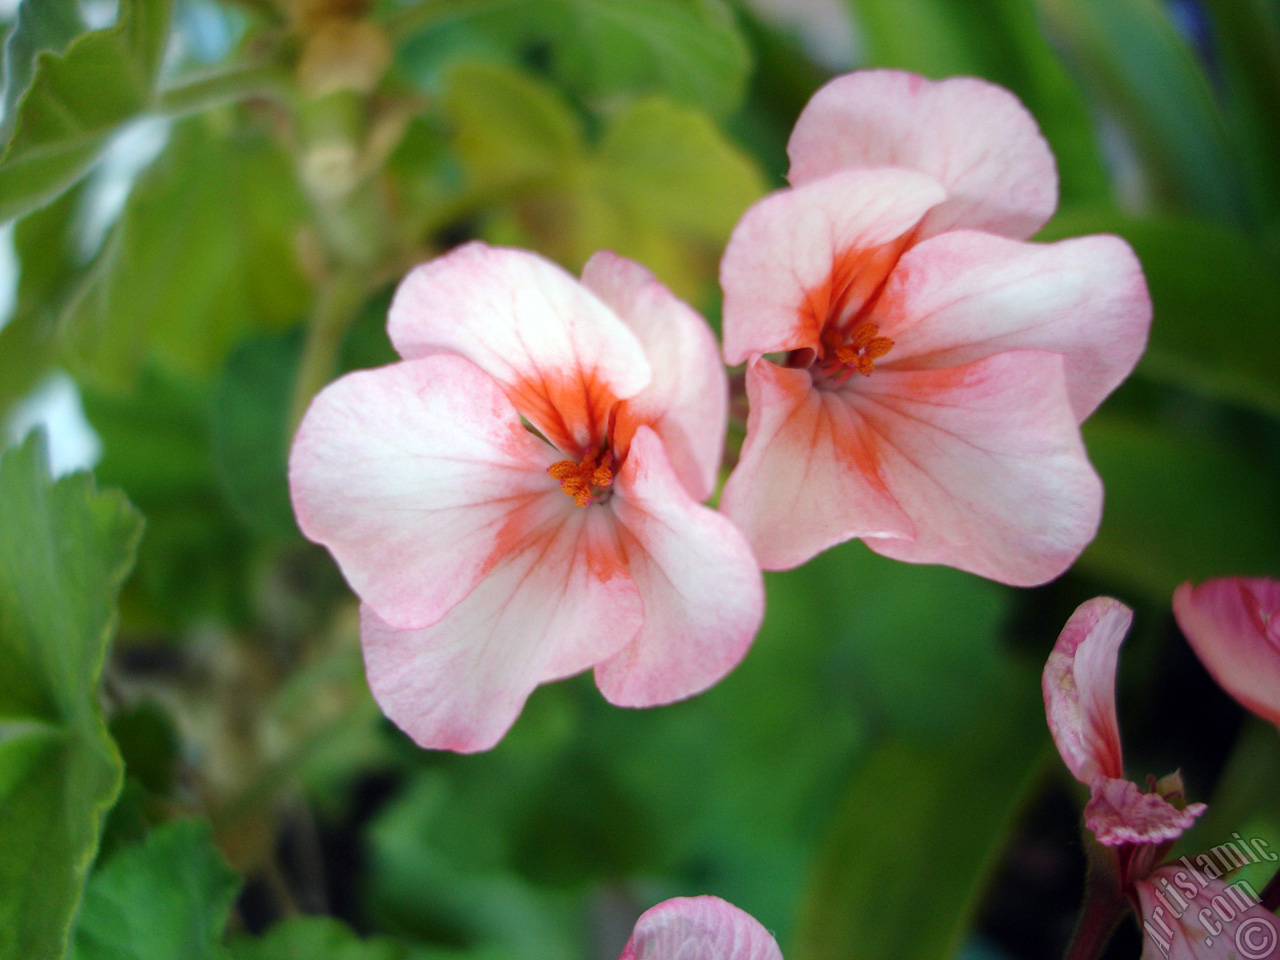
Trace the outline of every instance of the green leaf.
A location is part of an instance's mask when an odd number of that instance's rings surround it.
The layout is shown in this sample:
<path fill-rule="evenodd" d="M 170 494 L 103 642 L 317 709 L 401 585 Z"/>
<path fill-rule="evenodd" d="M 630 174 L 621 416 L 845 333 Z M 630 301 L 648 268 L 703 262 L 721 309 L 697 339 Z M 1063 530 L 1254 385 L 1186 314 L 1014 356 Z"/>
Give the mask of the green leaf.
<path fill-rule="evenodd" d="M 408 960 L 409 954 L 406 947 L 384 936 L 362 939 L 343 923 L 327 917 L 296 917 L 277 924 L 261 939 L 240 938 L 233 942 L 230 950 L 231 960 Z"/>
<path fill-rule="evenodd" d="M 298 330 L 247 339 L 235 350 L 215 387 L 213 396 L 212 447 L 219 483 L 228 501 L 262 534 L 297 537 L 287 480 L 287 464 L 290 439 L 289 410 L 302 349 L 302 339 Z"/>
<path fill-rule="evenodd" d="M 580 162 L 583 149 L 582 135 L 575 117 L 549 88 L 517 70 L 481 61 L 467 61 L 456 66 L 449 74 L 443 105 L 455 129 L 455 146 L 472 188 L 479 194 L 506 191 L 562 177 L 567 167 Z"/>
<path fill-rule="evenodd" d="M 0 419 L 4 416 L 14 404 L 32 390 L 51 367 L 55 353 L 51 339 L 29 316 L 13 319 L 0 329 Z"/>
<path fill-rule="evenodd" d="M 1089 455 L 1102 479 L 1106 493 L 1105 515 L 1098 535 L 1077 563 L 1100 576 L 1149 591 L 1152 598 L 1165 604 L 1178 583 L 1225 575 L 1269 575 L 1280 567 L 1280 519 L 1275 481 L 1263 468 L 1209 432 L 1135 422 L 1105 414 L 1093 416 L 1082 428 Z"/>
<path fill-rule="evenodd" d="M 421 26 L 435 27 L 456 25 L 460 20 L 518 53 L 540 47 L 548 49 L 552 68 L 565 82 L 595 100 L 656 92 L 701 107 L 720 117 L 732 111 L 741 101 L 750 67 L 749 50 L 723 0 L 449 0 L 442 4 L 422 4 L 403 13 L 400 33 L 413 32 Z"/>
<path fill-rule="evenodd" d="M 1033 0 L 848 0 L 867 44 L 867 65 L 910 70 L 935 78 L 959 75 L 978 75 L 1009 88 L 1017 94 L 1037 119 L 1057 158 L 1062 196 L 1068 202 L 1105 199 L 1111 190 L 1097 145 L 1094 127 L 1083 95 L 1042 32 Z"/>
<path fill-rule="evenodd" d="M 205 378 L 221 367 L 233 345 L 249 330 L 285 326 L 298 320 L 307 306 L 307 289 L 295 254 L 295 233 L 304 216 L 304 206 L 286 160 L 274 146 L 254 134 L 215 135 L 200 119 L 178 126 L 166 151 L 138 182 L 105 249 L 63 317 L 63 349 L 84 378 L 113 387 L 131 385 L 145 360 L 152 358 L 171 371 Z"/>
<path fill-rule="evenodd" d="M 1231 840 L 1234 832 L 1250 839 L 1261 836 L 1274 852 L 1280 845 L 1280 811 L 1276 810 L 1275 797 L 1280 794 L 1280 742 L 1274 726 L 1254 717 L 1247 717 L 1211 798 L 1208 810 L 1180 840 L 1177 854 L 1202 851 Z M 1236 877 L 1248 881 L 1260 891 L 1276 871 L 1275 864 L 1264 860 L 1243 869 Z"/>
<path fill-rule="evenodd" d="M 242 881 L 224 862 L 212 842 L 210 825 L 202 821 L 183 819 L 152 831 L 141 845 L 122 849 L 97 871 L 86 889 L 70 960 L 216 960 L 224 956 L 220 941 Z"/>
<path fill-rule="evenodd" d="M 1268 0 L 1208 0 L 1203 6 L 1211 16 L 1210 37 L 1213 44 L 1221 96 L 1230 129 L 1240 143 L 1240 156 L 1251 191 L 1251 199 L 1262 223 L 1270 232 L 1268 239 L 1273 239 L 1276 220 L 1280 212 L 1280 8 Z"/>
<path fill-rule="evenodd" d="M 131 631 L 156 631 L 210 617 L 233 622 L 243 615 L 249 586 L 245 570 L 247 547 L 243 527 L 224 503 L 214 471 L 210 434 L 212 414 L 210 397 L 204 386 L 147 370 L 130 396 L 109 395 L 81 386 L 85 415 L 102 441 L 102 457 L 95 470 L 101 480 L 122 487 L 147 518 L 148 534 L 140 545 L 136 575 L 130 579 L 122 598 L 122 616 Z"/>
<path fill-rule="evenodd" d="M 730 142 L 704 113 L 658 98 L 638 101 L 612 120 L 605 132 L 596 157 L 603 186 L 614 197 L 675 232 L 716 242 L 727 237 L 745 210 L 765 192 L 765 186 L 757 165 L 741 150 Z"/>
<path fill-rule="evenodd" d="M 0 221 L 23 215 L 55 198 L 84 174 L 114 131 L 153 105 L 156 81 L 169 32 L 172 0 L 121 0 L 117 22 L 111 27 L 80 35 L 59 54 L 47 50 L 38 56 L 30 87 L 16 105 L 12 138 L 0 159 Z"/>
<path fill-rule="evenodd" d="M 40 10 L 36 12 L 36 0 L 23 0 L 17 10 L 15 21 L 4 45 L 2 118 L 0 122 L 0 142 L 6 142 L 12 130 L 17 102 L 30 86 L 37 55 L 45 50 L 60 54 L 72 40 L 86 29 L 80 11 L 79 0 L 39 0 Z"/>
<path fill-rule="evenodd" d="M 877 745 L 857 768 L 818 855 L 790 957 L 800 960 L 842 960 L 854 956 L 868 960 L 946 960 L 956 956 L 991 870 L 1035 780 L 1047 739 L 1037 677 L 1019 672 L 989 689 L 983 712 L 950 737 L 923 744 L 890 738 Z"/>
<path fill-rule="evenodd" d="M 1237 155 L 1212 90 L 1193 53 L 1171 22 L 1160 0 L 1036 0 L 1049 22 L 1062 35 L 1097 96 L 1121 117 L 1127 131 L 1131 133 L 1159 197 L 1184 209 L 1231 223 L 1246 224 L 1249 218 Z"/>
<path fill-rule="evenodd" d="M 493 241 L 534 246 L 575 271 L 597 250 L 608 249 L 644 263 L 681 296 L 698 300 L 712 280 L 724 242 L 744 210 L 764 192 L 763 178 L 754 162 L 698 110 L 659 98 L 640 99 L 610 119 L 598 144 L 586 145 L 581 125 L 550 87 L 519 71 L 494 64 L 467 64 L 454 69 L 445 98 L 470 191 L 478 205 L 506 211 L 508 217 L 489 233 Z"/>
<path fill-rule="evenodd" d="M 18 281 L 13 312 L 0 330 L 0 414 L 34 387 L 57 360 L 56 325 L 79 270 L 78 227 L 83 190 L 77 187 L 19 221 L 14 230 L 14 250 L 18 264 Z"/>
<path fill-rule="evenodd" d="M 122 765 L 98 706 L 97 688 L 114 622 L 114 597 L 130 567 L 142 525 L 138 515 L 119 492 L 98 493 L 89 475 L 78 474 L 50 482 L 43 441 L 36 436 L 0 457 L 0 661 L 0 807 L 0 959 L 38 960 L 61 957 L 84 879 L 98 845 L 102 819 L 120 787 Z"/>
<path fill-rule="evenodd" d="M 1234 230 L 1204 221 L 1176 218 L 1139 218 L 1112 212 L 1077 211 L 1056 218 L 1038 238 L 1046 239 L 1100 232 L 1116 232 L 1132 244 L 1143 265 L 1152 296 L 1154 316 L 1149 347 L 1138 368 L 1143 374 L 1204 394 L 1244 403 L 1280 418 L 1280 340 L 1275 334 L 1280 308 L 1280 282 L 1274 262 Z"/>

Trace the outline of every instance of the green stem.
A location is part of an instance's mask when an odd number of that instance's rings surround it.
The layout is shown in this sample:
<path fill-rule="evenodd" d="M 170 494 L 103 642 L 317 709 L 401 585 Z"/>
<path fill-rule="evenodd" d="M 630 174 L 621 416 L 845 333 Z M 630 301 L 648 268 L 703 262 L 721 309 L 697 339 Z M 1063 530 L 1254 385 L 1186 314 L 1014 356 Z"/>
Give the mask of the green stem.
<path fill-rule="evenodd" d="M 1094 960 L 1101 956 L 1127 909 L 1127 902 L 1122 898 L 1100 895 L 1090 895 L 1086 901 L 1065 960 Z"/>
<path fill-rule="evenodd" d="M 296 380 L 290 415 L 290 436 L 295 431 L 312 398 L 332 377 L 343 338 L 369 292 L 367 273 L 350 268 L 339 268 L 319 289 L 315 309 L 307 330 L 306 340 Z"/>
<path fill-rule="evenodd" d="M 1280 907 L 1280 871 L 1277 871 L 1272 877 L 1262 892 L 1260 898 L 1260 903 L 1263 908 L 1270 912 L 1276 912 Z"/>
<path fill-rule="evenodd" d="M 275 61 L 259 61 L 202 73 L 169 86 L 158 94 L 157 111 L 169 117 L 180 117 L 219 105 L 257 96 L 285 97 L 287 89 L 287 78 Z"/>
<path fill-rule="evenodd" d="M 398 45 L 411 38 L 416 34 L 442 21 L 512 5 L 512 0 L 423 0 L 415 5 L 403 8 L 390 18 L 387 24 L 388 33 L 394 43 Z"/>

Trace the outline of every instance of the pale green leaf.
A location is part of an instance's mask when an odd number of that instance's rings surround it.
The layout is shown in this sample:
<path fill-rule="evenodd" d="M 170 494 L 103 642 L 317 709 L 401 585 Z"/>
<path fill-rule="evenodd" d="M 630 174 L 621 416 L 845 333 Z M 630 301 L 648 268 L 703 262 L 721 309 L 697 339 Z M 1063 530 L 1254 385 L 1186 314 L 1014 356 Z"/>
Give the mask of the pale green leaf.
<path fill-rule="evenodd" d="M 655 221 L 678 232 L 723 243 L 747 207 L 760 198 L 766 189 L 758 166 L 702 112 L 658 98 L 639 101 L 612 120 L 603 137 L 596 160 L 603 187 L 607 192 Z"/>
<path fill-rule="evenodd" d="M 36 436 L 0 457 L 0 662 L 0 809 L 0 959 L 43 960 L 62 956 L 88 867 L 97 848 L 103 816 L 120 787 L 122 765 L 99 710 L 97 688 L 115 616 L 114 597 L 131 565 L 142 524 L 138 515 L 119 492 L 98 493 L 89 475 L 79 474 L 50 482 L 43 443 Z"/>
<path fill-rule="evenodd" d="M 454 69 L 446 101 L 467 180 L 478 206 L 507 211 L 487 236 L 495 242 L 536 247 L 574 271 L 598 250 L 607 249 L 645 264 L 679 295 L 696 300 L 704 291 L 729 234 L 743 211 L 764 192 L 763 178 L 755 162 L 698 110 L 663 99 L 645 97 L 609 119 L 598 143 L 587 145 L 580 123 L 550 86 L 510 67 L 473 62 Z"/>
<path fill-rule="evenodd" d="M 706 109 L 717 115 L 727 114 L 740 103 L 750 68 L 749 50 L 723 0 L 448 0 L 442 3 L 422 3 L 403 12 L 398 31 L 402 34 L 463 23 L 516 52 L 533 46 L 549 49 L 552 68 L 561 79 L 592 99 L 656 92 Z"/>
<path fill-rule="evenodd" d="M 471 187 L 481 194 L 508 191 L 562 177 L 569 167 L 581 161 L 582 134 L 576 119 L 548 87 L 514 69 L 480 61 L 469 61 L 456 66 L 449 75 L 443 105 L 454 127 L 454 143 Z"/>

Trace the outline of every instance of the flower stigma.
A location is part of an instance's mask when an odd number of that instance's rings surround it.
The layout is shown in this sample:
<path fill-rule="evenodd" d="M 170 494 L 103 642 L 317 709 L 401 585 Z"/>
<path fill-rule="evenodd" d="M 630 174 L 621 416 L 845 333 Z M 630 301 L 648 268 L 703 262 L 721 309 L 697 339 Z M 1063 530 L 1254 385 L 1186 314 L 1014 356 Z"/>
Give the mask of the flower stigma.
<path fill-rule="evenodd" d="M 879 326 L 866 322 L 854 329 L 848 343 L 838 346 L 834 352 L 835 358 L 846 366 L 865 376 L 869 376 L 875 369 L 874 362 L 889 352 L 895 344 L 891 338 L 879 336 Z"/>
<path fill-rule="evenodd" d="M 564 493 L 572 497 L 577 506 L 584 507 L 603 498 L 606 488 L 610 487 L 614 478 L 612 469 L 613 459 L 612 450 L 590 451 L 580 462 L 567 459 L 556 462 L 548 468 L 547 473 L 559 482 Z"/>

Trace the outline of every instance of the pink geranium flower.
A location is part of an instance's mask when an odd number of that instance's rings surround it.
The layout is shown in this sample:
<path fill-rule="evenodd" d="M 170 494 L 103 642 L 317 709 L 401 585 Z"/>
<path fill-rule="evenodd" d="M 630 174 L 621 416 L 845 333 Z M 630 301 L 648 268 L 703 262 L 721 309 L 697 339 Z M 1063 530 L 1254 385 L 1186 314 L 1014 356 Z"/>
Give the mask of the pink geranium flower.
<path fill-rule="evenodd" d="M 1264 578 L 1231 577 L 1211 580 L 1197 587 L 1185 582 L 1174 592 L 1173 609 L 1182 631 L 1206 668 L 1222 688 L 1253 713 L 1280 728 L 1280 581 Z"/>
<path fill-rule="evenodd" d="M 762 925 L 747 913 L 721 899 L 711 896 L 667 900 L 646 911 L 638 920 L 619 960 L 782 960 L 781 953 L 774 939 Z"/>
<path fill-rule="evenodd" d="M 1046 663 L 1042 683 L 1049 728 L 1063 760 L 1074 776 L 1091 789 L 1084 820 L 1101 845 L 1092 848 L 1089 896 L 1071 957 L 1097 956 L 1127 903 L 1142 923 L 1146 940 L 1142 959 L 1204 960 L 1208 958 L 1270 960 L 1280 958 L 1276 943 L 1277 919 L 1259 905 L 1257 895 L 1224 881 L 1224 870 L 1201 857 L 1163 863 L 1174 842 L 1207 809 L 1203 803 L 1187 804 L 1180 776 L 1176 773 L 1150 783 L 1145 791 L 1125 777 L 1114 695 L 1118 651 L 1132 620 L 1131 610 L 1113 599 L 1099 597 L 1082 605 L 1068 621 Z"/>
<path fill-rule="evenodd" d="M 362 638 L 370 686 L 385 713 L 422 746 L 467 751 L 488 749 L 502 738 L 536 685 L 593 667 L 600 691 L 614 704 L 643 707 L 684 698 L 715 683 L 743 657 L 761 621 L 763 603 L 761 576 L 747 544 L 727 518 L 699 504 L 713 489 L 726 426 L 727 387 L 710 329 L 639 265 L 603 252 L 587 263 L 581 283 L 537 255 L 472 243 L 412 271 L 397 291 L 389 316 L 389 335 L 403 362 L 342 377 L 318 395 L 302 422 L 291 453 L 290 480 L 296 514 L 305 536 L 328 547 L 362 602 Z"/>
<path fill-rule="evenodd" d="M 857 536 L 886 556 L 914 562 L 943 563 L 1011 584 L 1038 584 L 1063 572 L 1093 536 L 1100 516 L 1101 487 L 1082 446 L 1078 426 L 1133 368 L 1144 346 L 1152 309 L 1141 270 L 1129 247 L 1117 237 L 1093 236 L 1043 246 L 1022 242 L 1045 223 L 1057 203 L 1054 161 L 1032 118 L 1009 92 L 976 79 L 929 80 L 896 71 L 871 71 L 838 77 L 817 93 L 804 110 L 789 141 L 791 186 L 749 209 L 732 236 L 721 264 L 726 361 L 746 363 L 750 416 L 741 461 L 726 486 L 721 507 L 740 525 L 765 569 L 794 567 L 831 545 Z"/>

